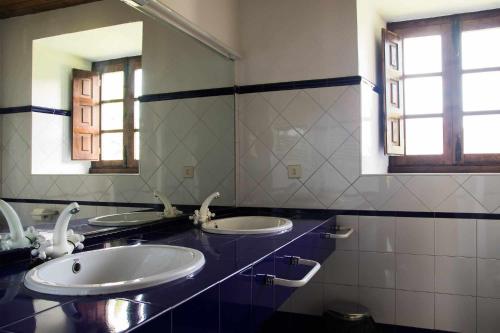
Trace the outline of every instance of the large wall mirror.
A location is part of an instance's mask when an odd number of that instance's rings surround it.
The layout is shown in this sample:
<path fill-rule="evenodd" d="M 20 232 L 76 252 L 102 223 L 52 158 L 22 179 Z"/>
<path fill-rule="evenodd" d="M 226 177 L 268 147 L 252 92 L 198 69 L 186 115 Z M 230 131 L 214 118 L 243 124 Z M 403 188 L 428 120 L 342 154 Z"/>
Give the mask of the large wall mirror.
<path fill-rule="evenodd" d="M 235 205 L 235 118 L 233 86 L 234 82 L 234 65 L 232 61 L 172 26 L 149 17 L 117 0 L 104 0 L 83 5 L 1 20 L 0 41 L 3 54 L 0 61 L 2 74 L 0 107 L 4 111 L 2 115 L 2 198 L 9 198 L 27 226 L 34 222 L 29 220 L 31 209 L 44 205 L 33 200 L 88 202 L 80 217 L 93 217 L 101 210 L 91 207 L 91 202 L 149 204 L 158 203 L 151 193 L 155 190 L 162 192 L 176 205 L 199 205 L 211 192 L 218 191 L 223 195 L 213 204 L 227 206 Z M 1 222 L 0 232 L 5 232 L 7 226 Z"/>

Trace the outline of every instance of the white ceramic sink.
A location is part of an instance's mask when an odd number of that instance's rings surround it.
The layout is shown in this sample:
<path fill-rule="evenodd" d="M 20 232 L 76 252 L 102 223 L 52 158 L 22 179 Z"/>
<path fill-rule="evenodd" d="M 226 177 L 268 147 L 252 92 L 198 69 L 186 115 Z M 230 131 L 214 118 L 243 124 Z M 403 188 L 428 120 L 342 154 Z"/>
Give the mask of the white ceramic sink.
<path fill-rule="evenodd" d="M 145 212 L 136 212 L 126 213 L 107 215 L 89 219 L 89 224 L 98 226 L 115 227 L 124 227 L 129 226 L 140 225 L 153 222 L 158 221 L 164 218 L 163 212 L 147 211 Z"/>
<path fill-rule="evenodd" d="M 197 250 L 183 247 L 163 245 L 139 245 L 137 246 L 126 246 L 102 249 L 64 256 L 45 263 L 30 270 L 26 275 L 24 283 L 27 288 L 42 293 L 57 295 L 68 295 L 75 296 L 108 294 L 146 288 L 172 281 L 191 275 L 201 269 L 205 262 L 204 254 Z"/>
<path fill-rule="evenodd" d="M 292 221 L 284 218 L 261 216 L 244 216 L 240 217 L 236 217 L 213 220 L 202 225 L 202 230 L 210 233 L 225 234 L 262 234 L 282 232 L 291 229 L 293 225 Z"/>

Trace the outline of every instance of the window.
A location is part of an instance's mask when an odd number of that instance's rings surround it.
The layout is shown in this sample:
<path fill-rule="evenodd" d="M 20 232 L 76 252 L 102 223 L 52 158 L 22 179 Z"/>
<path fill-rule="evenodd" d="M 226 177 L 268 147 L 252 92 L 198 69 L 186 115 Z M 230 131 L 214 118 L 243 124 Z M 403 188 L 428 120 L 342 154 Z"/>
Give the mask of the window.
<path fill-rule="evenodd" d="M 91 124 L 98 131 L 92 135 L 99 140 L 86 140 L 92 143 L 87 145 L 78 141 L 75 148 L 75 138 L 73 145 L 73 156 L 79 156 L 83 158 L 73 158 L 92 160 L 90 173 L 138 173 L 139 147 L 139 128 L 140 106 L 138 99 L 142 91 L 142 73 L 140 56 L 92 63 L 92 72 L 78 71 L 88 76 L 98 76 L 100 84 L 100 89 L 94 93 L 100 97 L 94 99 L 93 106 L 94 112 L 86 117 L 84 113 L 79 117 L 74 111 L 73 132 L 73 138 L 78 127 L 90 127 L 85 124 L 90 123 L 92 118 L 100 118 Z M 82 101 L 81 96 L 74 96 L 74 110 L 83 108 L 78 101 Z M 90 151 L 93 145 L 98 145 L 99 149 L 90 156 L 81 151 Z M 85 87 L 85 82 L 80 86 Z"/>
<path fill-rule="evenodd" d="M 483 12 L 388 24 L 389 31 L 384 31 L 384 64 L 385 80 L 384 107 L 386 114 L 386 153 L 390 155 L 389 172 L 500 172 L 500 11 Z"/>

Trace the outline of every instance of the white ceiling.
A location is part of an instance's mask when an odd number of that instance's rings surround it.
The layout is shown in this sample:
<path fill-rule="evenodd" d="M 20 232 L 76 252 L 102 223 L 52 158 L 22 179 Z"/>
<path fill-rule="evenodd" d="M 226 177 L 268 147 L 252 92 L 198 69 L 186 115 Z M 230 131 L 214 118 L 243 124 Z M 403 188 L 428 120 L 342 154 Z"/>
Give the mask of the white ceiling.
<path fill-rule="evenodd" d="M 142 22 L 129 23 L 90 30 L 56 36 L 35 40 L 34 43 L 38 43 L 43 46 L 67 53 L 83 58 L 89 61 L 100 61 L 125 57 L 140 55 L 142 54 Z"/>
<path fill-rule="evenodd" d="M 500 8 L 500 0 L 373 0 L 379 13 L 385 21 L 390 22 L 422 18 L 434 17 L 454 14 L 466 12 L 470 12 L 498 8 Z"/>

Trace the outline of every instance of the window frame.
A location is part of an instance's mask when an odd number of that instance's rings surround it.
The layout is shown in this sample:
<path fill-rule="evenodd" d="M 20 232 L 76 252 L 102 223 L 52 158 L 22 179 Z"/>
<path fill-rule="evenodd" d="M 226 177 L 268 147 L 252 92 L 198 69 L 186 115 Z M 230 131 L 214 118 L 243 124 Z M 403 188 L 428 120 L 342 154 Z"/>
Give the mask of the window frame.
<path fill-rule="evenodd" d="M 500 9 L 480 12 L 462 14 L 433 18 L 391 23 L 387 25 L 387 29 L 403 37 L 403 51 L 404 49 L 404 38 L 430 35 L 440 32 L 442 43 L 442 70 L 441 75 L 443 79 L 443 155 L 415 155 L 389 156 L 389 173 L 430 173 L 434 172 L 455 173 L 466 172 L 470 173 L 493 172 L 500 172 L 500 154 L 463 154 L 463 138 L 462 119 L 464 115 L 462 108 L 462 73 L 473 72 L 483 72 L 495 70 L 500 70 L 500 67 L 489 68 L 485 69 L 462 70 L 461 47 L 461 31 L 500 27 Z M 426 74 L 408 75 L 404 74 L 403 78 L 432 76 L 432 74 Z M 405 119 L 420 118 L 430 118 L 430 116 L 410 116 L 404 115 Z M 480 112 L 474 112 L 475 115 L 480 115 Z"/>
<path fill-rule="evenodd" d="M 124 71 L 124 90 L 123 99 L 113 100 L 100 101 L 100 106 L 104 103 L 123 102 L 123 130 L 104 130 L 100 129 L 100 134 L 104 133 L 123 132 L 123 148 L 124 156 L 123 160 L 101 160 L 101 153 L 99 161 L 92 161 L 89 173 L 93 174 L 98 173 L 138 173 L 138 160 L 134 160 L 134 133 L 140 131 L 140 129 L 135 129 L 134 122 L 134 103 L 140 99 L 134 95 L 134 88 L 135 70 L 142 68 L 141 56 L 136 56 L 96 62 L 92 63 L 92 71 L 98 72 L 102 76 L 101 74 L 118 71 Z M 100 88 L 102 90 L 102 83 Z"/>

